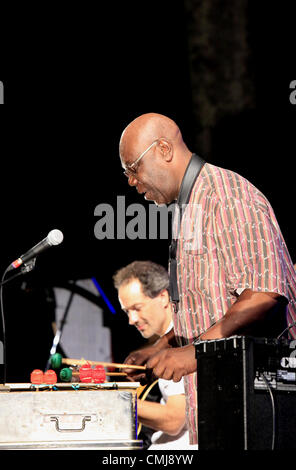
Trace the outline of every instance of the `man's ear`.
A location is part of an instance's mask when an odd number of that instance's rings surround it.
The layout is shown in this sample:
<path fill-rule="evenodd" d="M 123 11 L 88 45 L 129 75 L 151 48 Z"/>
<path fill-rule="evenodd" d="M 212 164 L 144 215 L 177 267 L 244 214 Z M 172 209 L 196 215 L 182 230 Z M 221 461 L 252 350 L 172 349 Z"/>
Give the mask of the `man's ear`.
<path fill-rule="evenodd" d="M 173 156 L 173 147 L 170 141 L 164 138 L 160 138 L 158 142 L 158 148 L 161 153 L 161 154 L 165 160 L 166 161 L 171 161 Z"/>
<path fill-rule="evenodd" d="M 159 295 L 163 304 L 163 306 L 167 306 L 170 302 L 169 294 L 167 290 L 168 289 L 163 289 L 160 293 Z"/>

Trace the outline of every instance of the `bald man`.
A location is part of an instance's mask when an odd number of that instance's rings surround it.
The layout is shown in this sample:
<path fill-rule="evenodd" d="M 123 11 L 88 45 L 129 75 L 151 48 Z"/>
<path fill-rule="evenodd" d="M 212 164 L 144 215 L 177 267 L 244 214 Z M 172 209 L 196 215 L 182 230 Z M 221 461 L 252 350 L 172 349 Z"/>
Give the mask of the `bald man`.
<path fill-rule="evenodd" d="M 169 380 L 179 381 L 184 375 L 185 389 L 191 444 L 197 443 L 197 416 L 196 372 L 195 341 L 223 338 L 238 334 L 251 334 L 261 336 L 277 336 L 286 327 L 287 321 L 292 324 L 296 318 L 296 293 L 295 270 L 271 206 L 263 194 L 243 177 L 233 172 L 207 163 L 187 148 L 177 124 L 168 117 L 154 113 L 149 113 L 140 116 L 130 123 L 123 132 L 120 141 L 120 155 L 121 163 L 130 186 L 134 186 L 148 200 L 160 204 L 168 204 L 176 200 L 174 239 L 171 246 L 170 271 L 170 286 L 171 300 L 174 305 L 174 330 L 165 335 L 155 346 L 130 354 L 126 361 L 130 363 L 146 364 L 156 376 Z M 288 333 L 295 338 L 296 334 L 295 328 L 291 328 Z M 132 375 L 132 369 L 127 372 Z"/>

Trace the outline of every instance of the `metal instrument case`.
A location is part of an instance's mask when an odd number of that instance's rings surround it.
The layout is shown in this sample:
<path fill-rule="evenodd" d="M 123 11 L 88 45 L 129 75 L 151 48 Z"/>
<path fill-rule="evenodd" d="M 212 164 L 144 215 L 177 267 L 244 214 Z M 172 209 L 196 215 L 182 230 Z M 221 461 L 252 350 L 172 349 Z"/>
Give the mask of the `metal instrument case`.
<path fill-rule="evenodd" d="M 141 449 L 141 441 L 137 441 L 136 390 L 138 383 L 128 383 L 118 387 L 118 384 L 107 384 L 79 384 L 79 389 L 73 388 L 73 384 L 57 384 L 51 387 L 45 385 L 39 387 L 28 384 L 6 384 L 0 393 L 0 450 L 6 449 Z"/>

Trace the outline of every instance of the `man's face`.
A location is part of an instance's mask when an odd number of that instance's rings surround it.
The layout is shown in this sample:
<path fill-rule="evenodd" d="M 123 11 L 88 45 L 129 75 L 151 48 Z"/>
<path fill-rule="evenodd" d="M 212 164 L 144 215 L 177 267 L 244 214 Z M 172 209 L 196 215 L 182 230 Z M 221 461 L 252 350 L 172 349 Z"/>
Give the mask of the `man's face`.
<path fill-rule="evenodd" d="M 164 298 L 165 292 L 152 299 L 143 293 L 140 281 L 136 279 L 133 279 L 127 284 L 120 286 L 118 292 L 119 300 L 122 308 L 128 316 L 130 325 L 134 325 L 144 338 L 149 338 L 156 334 L 160 336 L 164 334 L 170 321 L 167 310 L 165 307 L 166 303 Z"/>
<path fill-rule="evenodd" d="M 128 182 L 130 186 L 135 186 L 139 194 L 144 194 L 144 198 L 149 201 L 154 201 L 156 205 L 169 204 L 174 198 L 172 197 L 169 182 L 169 175 L 161 154 L 162 151 L 160 147 L 161 143 L 156 142 L 156 145 L 152 146 L 139 162 L 134 168 L 135 172 L 128 173 Z M 126 169 L 136 161 L 138 157 L 138 152 L 132 151 L 121 157 L 122 166 Z"/>

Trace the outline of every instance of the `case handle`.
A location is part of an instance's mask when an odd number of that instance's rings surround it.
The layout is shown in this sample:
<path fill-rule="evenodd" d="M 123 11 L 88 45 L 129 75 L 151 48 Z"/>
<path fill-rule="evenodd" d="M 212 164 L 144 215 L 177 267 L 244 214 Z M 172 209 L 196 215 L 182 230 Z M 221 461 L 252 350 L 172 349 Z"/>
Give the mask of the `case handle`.
<path fill-rule="evenodd" d="M 59 417 L 55 416 L 51 416 L 49 420 L 55 422 L 55 427 L 58 432 L 81 432 L 85 429 L 86 421 L 91 421 L 91 416 L 85 416 L 82 420 L 82 424 L 80 428 L 60 428 L 59 423 Z"/>

